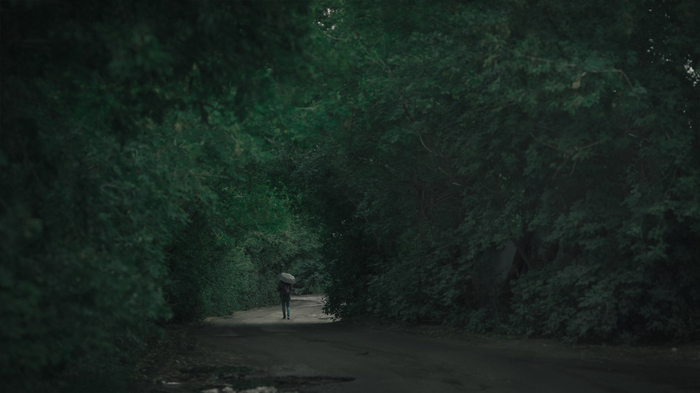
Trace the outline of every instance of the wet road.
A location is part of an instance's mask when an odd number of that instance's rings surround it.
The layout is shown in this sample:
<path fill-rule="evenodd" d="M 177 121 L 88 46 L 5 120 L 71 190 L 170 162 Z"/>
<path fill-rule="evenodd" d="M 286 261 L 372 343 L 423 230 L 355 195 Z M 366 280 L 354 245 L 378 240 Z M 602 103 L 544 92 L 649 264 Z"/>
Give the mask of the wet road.
<path fill-rule="evenodd" d="M 299 388 L 294 391 L 345 392 L 560 392 L 574 393 L 611 392 L 647 393 L 700 391 L 700 361 L 688 362 L 595 359 L 588 357 L 582 352 L 562 346 L 551 350 L 534 350 L 532 345 L 475 340 L 434 338 L 379 329 L 371 329 L 335 322 L 321 311 L 322 303 L 318 296 L 292 297 L 290 320 L 282 320 L 281 306 L 237 313 L 233 316 L 213 319 L 196 333 L 198 357 L 216 359 L 219 363 L 246 365 L 263 370 L 272 376 L 323 377 L 329 383 Z"/>

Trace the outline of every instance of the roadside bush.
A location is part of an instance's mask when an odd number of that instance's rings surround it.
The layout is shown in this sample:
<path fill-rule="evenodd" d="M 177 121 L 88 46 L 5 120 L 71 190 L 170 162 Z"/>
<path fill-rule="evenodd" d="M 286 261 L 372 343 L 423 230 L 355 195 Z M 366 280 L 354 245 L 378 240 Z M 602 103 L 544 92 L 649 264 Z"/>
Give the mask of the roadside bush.
<path fill-rule="evenodd" d="M 571 265 L 563 267 L 550 266 L 524 276 L 513 285 L 514 294 L 510 324 L 513 331 L 529 335 L 549 337 L 562 337 L 568 341 L 605 341 L 629 344 L 646 343 L 662 340 L 679 341 L 686 340 L 697 334 L 699 326 L 693 316 L 698 314 L 696 307 L 679 293 L 677 284 L 682 278 L 678 273 L 662 269 L 633 269 L 616 265 L 614 261 L 590 262 L 577 261 Z"/>
<path fill-rule="evenodd" d="M 265 180 L 256 178 L 249 182 L 238 185 L 219 185 L 216 189 L 217 209 L 212 211 L 194 210 L 191 214 L 190 224 L 179 234 L 170 249 L 168 282 L 165 293 L 166 301 L 171 305 L 176 319 L 190 321 L 212 316 L 228 315 L 236 311 L 273 304 L 278 301 L 277 276 L 281 271 L 294 271 L 294 266 L 317 265 L 318 249 L 320 245 L 314 232 L 308 229 L 305 222 L 291 211 L 291 203 L 284 192 L 269 186 Z M 311 285 L 320 283 L 309 269 Z"/>
<path fill-rule="evenodd" d="M 327 274 L 325 271 L 325 264 L 321 262 L 320 257 L 313 259 L 300 259 L 289 268 L 289 271 L 297 278 L 297 282 L 293 287 L 293 293 L 301 295 L 310 294 L 325 294 L 327 283 Z"/>

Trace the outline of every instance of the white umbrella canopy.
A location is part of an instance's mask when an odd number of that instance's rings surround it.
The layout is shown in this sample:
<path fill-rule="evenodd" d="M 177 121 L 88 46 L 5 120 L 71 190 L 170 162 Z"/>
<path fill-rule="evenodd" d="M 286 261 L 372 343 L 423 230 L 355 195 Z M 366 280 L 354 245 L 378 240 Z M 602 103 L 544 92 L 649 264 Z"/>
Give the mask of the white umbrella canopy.
<path fill-rule="evenodd" d="M 280 273 L 279 275 L 279 279 L 284 282 L 291 284 L 294 284 L 296 281 L 295 277 L 288 273 Z"/>

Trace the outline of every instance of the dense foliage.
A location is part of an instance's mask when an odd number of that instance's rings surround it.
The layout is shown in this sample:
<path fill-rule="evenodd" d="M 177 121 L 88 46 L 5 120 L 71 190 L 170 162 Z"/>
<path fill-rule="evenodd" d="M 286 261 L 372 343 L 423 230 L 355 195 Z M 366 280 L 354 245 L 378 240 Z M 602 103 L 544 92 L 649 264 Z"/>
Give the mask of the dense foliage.
<path fill-rule="evenodd" d="M 283 192 L 276 192 L 259 179 L 252 179 L 251 183 L 233 187 L 229 185 L 218 189 L 218 211 L 214 214 L 207 216 L 198 211 L 191 218 L 191 223 L 182 231 L 170 252 L 168 283 L 165 293 L 165 298 L 175 314 L 176 319 L 195 320 L 210 316 L 228 315 L 234 310 L 243 310 L 279 302 L 279 295 L 276 290 L 277 274 L 283 271 L 291 271 L 303 278 L 295 289 L 300 290 L 306 287 L 303 281 L 313 281 L 317 273 L 299 268 L 311 263 L 318 263 L 318 250 L 320 246 L 317 234 L 310 229 L 302 218 L 292 213 L 293 207 L 291 202 Z M 316 291 L 323 289 L 316 285 Z"/>
<path fill-rule="evenodd" d="M 321 22 L 328 50 L 343 60 L 323 67 L 323 83 L 305 87 L 309 100 L 287 116 L 288 127 L 304 129 L 318 137 L 298 143 L 300 154 L 288 160 L 292 182 L 305 185 L 310 206 L 326 217 L 331 279 L 328 309 L 342 316 L 375 315 L 411 321 L 455 323 L 477 331 L 498 327 L 526 333 L 580 339 L 632 340 L 682 339 L 698 334 L 700 290 L 700 164 L 698 60 L 698 3 L 693 1 L 589 2 L 490 1 L 486 2 L 340 1 L 330 4 Z M 510 242 L 517 251 L 504 281 L 489 271 L 492 255 Z"/>
<path fill-rule="evenodd" d="M 126 378 L 114 368 L 142 348 L 157 320 L 215 315 L 271 302 L 276 278 L 270 272 L 295 262 L 295 255 L 313 251 L 316 240 L 298 227 L 304 224 L 286 210 L 285 194 L 255 183 L 255 164 L 266 159 L 264 134 L 242 125 L 254 105 L 269 98 L 273 81 L 304 75 L 305 45 L 311 26 L 308 4 L 300 2 L 222 2 L 182 1 L 54 2 L 1 2 L 2 32 L 0 171 L 0 376 L 4 389 L 19 391 L 79 391 L 81 385 L 93 391 L 120 390 Z M 262 247 L 262 241 L 275 243 L 274 247 Z M 262 218 L 280 222 L 261 223 Z"/>
<path fill-rule="evenodd" d="M 696 338 L 700 328 L 700 103 L 698 2 L 690 0 L 599 1 L 379 1 L 352 0 L 255 2 L 251 1 L 123 1 L 100 3 L 39 1 L 1 3 L 0 141 L 0 380 L 15 390 L 78 391 L 81 383 L 93 390 L 122 390 L 124 377 L 114 370 L 139 351 L 158 323 L 172 319 L 193 320 L 274 302 L 275 274 L 284 269 L 300 277 L 297 293 L 328 292 L 327 310 L 342 317 L 377 316 L 416 322 L 449 323 L 475 331 L 498 330 L 582 340 L 640 341 Z"/>

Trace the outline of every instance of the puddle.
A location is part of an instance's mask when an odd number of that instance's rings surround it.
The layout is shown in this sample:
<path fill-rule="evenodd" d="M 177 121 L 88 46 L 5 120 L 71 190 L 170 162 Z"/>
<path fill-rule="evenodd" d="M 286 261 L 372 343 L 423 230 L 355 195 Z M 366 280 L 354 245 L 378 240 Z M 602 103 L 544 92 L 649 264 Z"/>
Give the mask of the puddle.
<path fill-rule="evenodd" d="M 171 388 L 186 387 L 188 391 L 207 392 L 207 393 L 249 390 L 266 387 L 275 388 L 278 392 L 293 391 L 302 387 L 315 386 L 352 381 L 356 378 L 344 377 L 306 376 L 283 376 L 275 377 L 267 375 L 263 372 L 246 366 L 200 366 L 180 369 L 180 380 L 165 383 Z"/>
<path fill-rule="evenodd" d="M 237 375 L 244 375 L 253 373 L 255 371 L 253 368 L 245 366 L 197 366 L 199 367 L 181 368 L 179 371 L 184 374 L 197 375 L 226 374 Z"/>
<path fill-rule="evenodd" d="M 237 391 L 253 389 L 261 387 L 273 387 L 282 392 L 286 391 L 295 390 L 302 387 L 315 386 L 352 381 L 355 378 L 339 377 L 321 377 L 323 376 L 310 377 L 284 376 L 286 377 L 276 377 L 256 378 L 233 380 L 224 378 L 217 384 L 212 384 L 203 386 L 204 391 L 205 390 L 223 386 L 230 387 Z"/>

